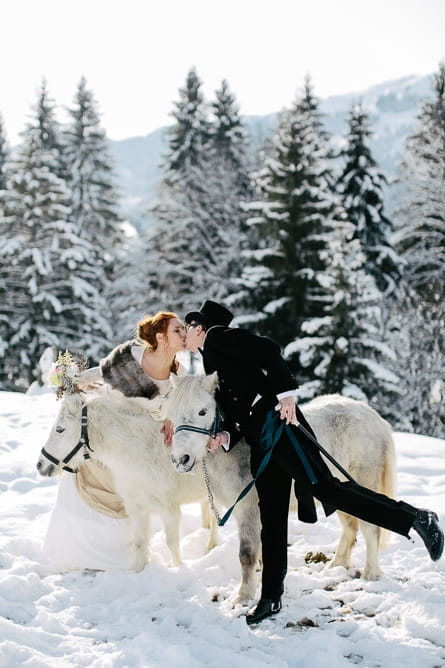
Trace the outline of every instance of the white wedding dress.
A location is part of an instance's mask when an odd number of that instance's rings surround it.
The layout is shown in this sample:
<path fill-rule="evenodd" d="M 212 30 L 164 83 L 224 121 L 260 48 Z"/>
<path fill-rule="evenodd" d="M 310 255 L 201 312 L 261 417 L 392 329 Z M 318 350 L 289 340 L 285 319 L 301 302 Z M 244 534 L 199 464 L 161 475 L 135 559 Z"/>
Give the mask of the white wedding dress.
<path fill-rule="evenodd" d="M 82 569 L 101 570 L 131 570 L 133 566 L 134 552 L 132 546 L 132 536 L 129 521 L 123 509 L 107 508 L 104 504 L 101 511 L 88 504 L 79 492 L 75 474 L 64 472 L 60 480 L 55 506 L 51 515 L 43 547 L 44 562 L 52 569 L 59 572 Z M 163 404 L 171 386 L 171 381 L 151 379 L 159 386 L 160 393 L 152 399 L 142 399 L 153 418 L 159 421 L 163 420 Z M 131 351 L 137 362 L 141 365 L 144 347 L 136 344 Z M 102 378 L 98 367 L 87 371 L 89 384 Z M 110 482 L 109 498 L 115 502 L 120 500 L 112 488 L 112 478 Z M 181 375 L 187 372 L 181 364 L 177 374 Z M 97 467 L 98 463 L 92 462 Z"/>
<path fill-rule="evenodd" d="M 128 517 L 116 518 L 105 515 L 87 504 L 78 492 L 74 474 L 64 472 L 60 481 L 55 506 L 51 515 L 43 548 L 45 562 L 51 569 L 61 572 L 80 569 L 105 570 L 130 570 L 132 566 L 132 542 Z"/>

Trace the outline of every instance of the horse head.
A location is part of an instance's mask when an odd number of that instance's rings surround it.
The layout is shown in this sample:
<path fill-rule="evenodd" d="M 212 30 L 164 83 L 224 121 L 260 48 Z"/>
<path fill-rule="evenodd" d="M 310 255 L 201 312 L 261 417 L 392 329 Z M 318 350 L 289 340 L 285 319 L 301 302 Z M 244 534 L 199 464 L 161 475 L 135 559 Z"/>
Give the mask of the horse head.
<path fill-rule="evenodd" d="M 45 445 L 41 450 L 36 467 L 41 475 L 50 477 L 61 473 L 62 469 L 75 470 L 81 462 L 83 454 L 81 441 L 82 427 L 82 413 L 83 401 L 79 393 L 65 395 L 58 415 Z"/>
<path fill-rule="evenodd" d="M 171 460 L 178 472 L 188 472 L 192 470 L 196 462 L 203 459 L 207 453 L 207 444 L 211 434 L 217 410 L 214 394 L 218 384 L 218 377 L 216 372 L 207 376 L 201 375 L 190 375 L 180 376 L 175 380 L 168 404 L 168 415 L 175 426 L 175 432 L 171 449 Z"/>

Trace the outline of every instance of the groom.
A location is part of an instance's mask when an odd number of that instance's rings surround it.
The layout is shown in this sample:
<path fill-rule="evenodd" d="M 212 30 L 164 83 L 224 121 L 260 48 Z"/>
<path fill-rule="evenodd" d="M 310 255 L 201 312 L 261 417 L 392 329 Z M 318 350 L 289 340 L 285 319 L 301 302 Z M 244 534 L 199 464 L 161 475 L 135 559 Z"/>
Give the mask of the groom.
<path fill-rule="evenodd" d="M 251 475 L 255 475 L 265 455 L 265 426 L 272 426 L 279 435 L 268 464 L 256 481 L 262 527 L 261 535 L 263 564 L 261 597 L 255 609 L 246 619 L 248 624 L 255 624 L 280 611 L 287 565 L 287 544 L 288 512 L 292 480 L 295 480 L 295 491 L 298 498 L 299 519 L 306 522 L 317 522 L 314 498 L 321 500 L 326 516 L 337 509 L 368 522 L 408 537 L 410 529 L 414 529 L 421 537 L 432 560 L 437 561 L 442 555 L 444 538 L 436 514 L 431 511 L 418 509 L 402 501 L 396 501 L 352 482 L 341 482 L 331 474 L 315 445 L 299 426 L 314 436 L 313 432 L 295 401 L 296 382 L 280 352 L 279 346 L 269 338 L 256 335 L 244 329 L 228 327 L 234 316 L 226 307 L 208 299 L 197 311 L 189 312 L 185 317 L 187 331 L 186 346 L 190 351 L 201 352 L 206 374 L 218 371 L 219 387 L 216 397 L 224 416 L 224 430 L 209 442 L 208 450 L 212 451 L 222 447 L 229 451 L 243 436 L 251 447 Z M 291 427 L 294 436 L 290 437 L 286 429 L 275 429 L 280 420 Z"/>

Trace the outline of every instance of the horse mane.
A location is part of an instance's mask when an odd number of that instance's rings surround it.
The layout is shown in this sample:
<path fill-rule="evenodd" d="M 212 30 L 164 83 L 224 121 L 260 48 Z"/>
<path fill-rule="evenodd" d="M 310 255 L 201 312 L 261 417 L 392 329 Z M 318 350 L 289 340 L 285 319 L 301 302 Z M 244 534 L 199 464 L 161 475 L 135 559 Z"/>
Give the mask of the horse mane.
<path fill-rule="evenodd" d="M 97 407 L 100 411 L 105 413 L 122 414 L 130 416 L 145 416 L 147 413 L 146 399 L 142 397 L 129 398 L 123 395 L 119 392 L 114 390 L 101 388 L 100 390 L 83 393 L 73 393 L 64 397 L 63 405 L 72 412 L 72 408 L 73 402 L 76 407 L 76 411 L 80 410 L 81 403 L 85 403 L 89 407 L 93 408 Z"/>
<path fill-rule="evenodd" d="M 146 404 L 147 399 L 143 397 L 128 397 L 122 394 L 118 391 L 108 390 L 104 392 L 102 391 L 92 394 L 91 398 L 87 399 L 87 404 L 93 404 L 105 407 L 105 411 L 115 413 L 122 414 L 135 417 L 140 416 L 146 416 L 148 408 Z"/>

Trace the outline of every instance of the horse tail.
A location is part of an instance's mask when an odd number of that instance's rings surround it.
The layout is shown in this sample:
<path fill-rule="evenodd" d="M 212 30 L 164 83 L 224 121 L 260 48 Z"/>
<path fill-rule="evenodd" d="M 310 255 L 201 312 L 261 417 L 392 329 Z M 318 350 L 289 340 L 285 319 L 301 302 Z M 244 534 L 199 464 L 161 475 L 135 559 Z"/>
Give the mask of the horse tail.
<path fill-rule="evenodd" d="M 396 460 L 395 447 L 391 428 L 389 427 L 384 446 L 385 455 L 381 475 L 381 493 L 382 493 L 391 498 L 395 498 L 396 494 Z M 388 532 L 382 529 L 380 533 L 379 549 L 385 549 L 388 545 Z"/>

